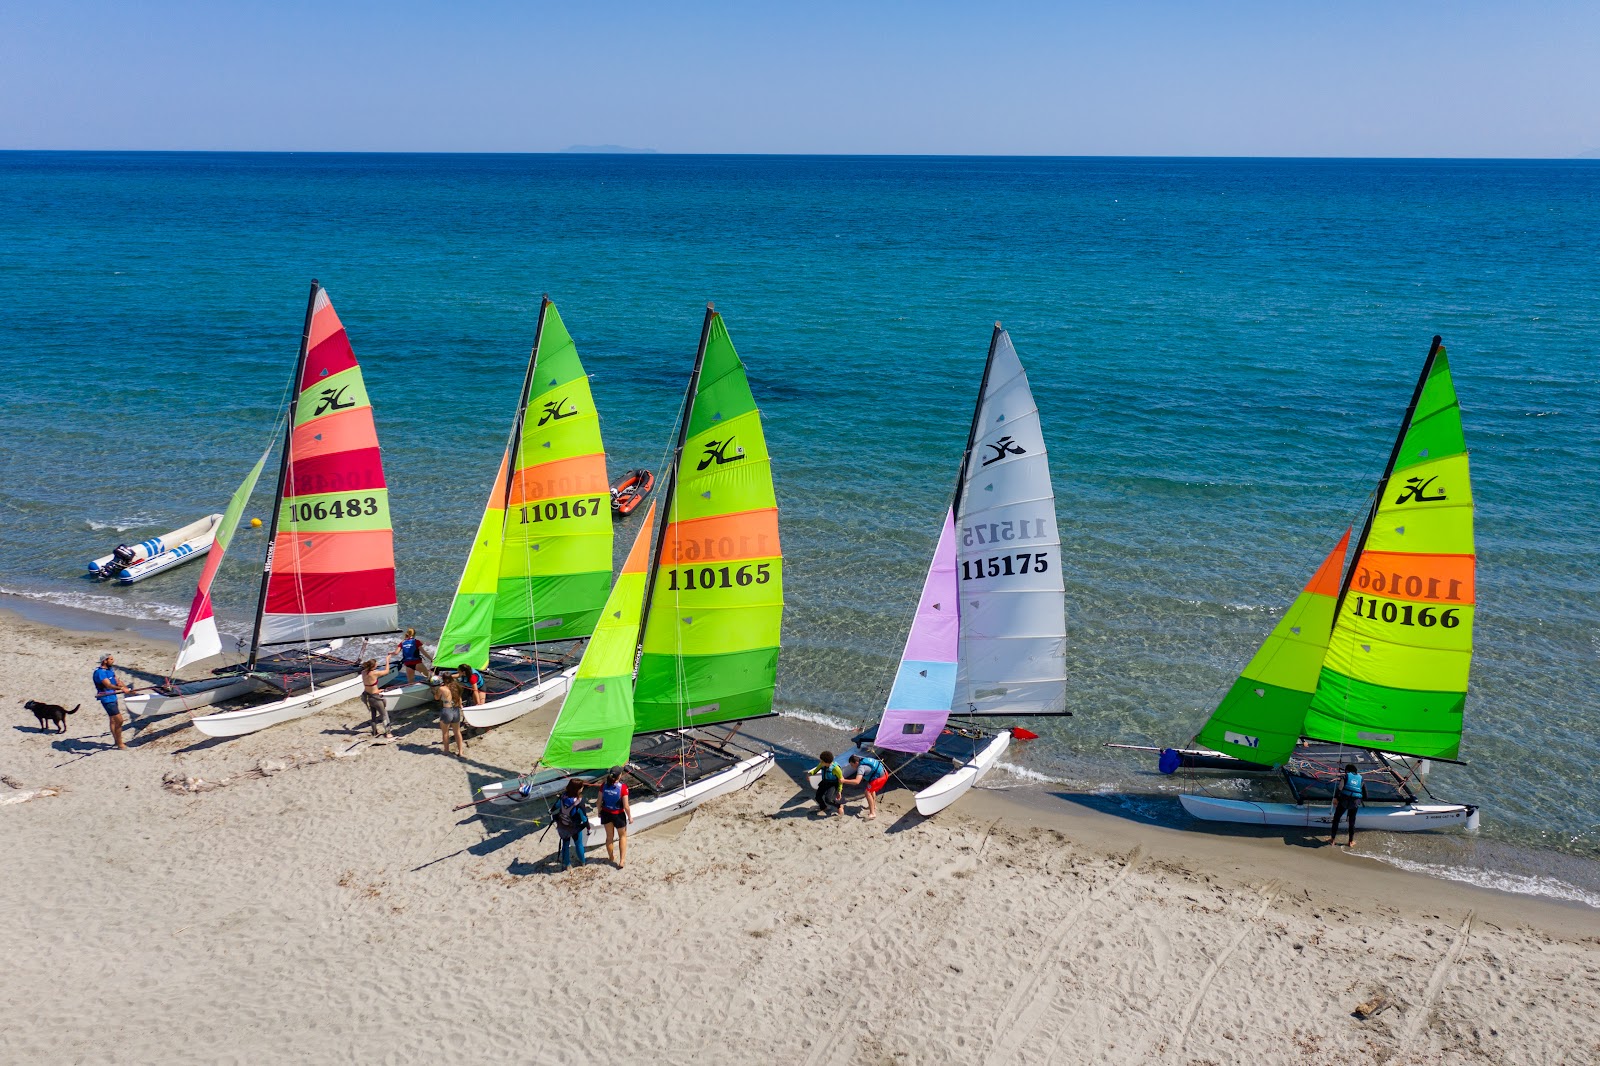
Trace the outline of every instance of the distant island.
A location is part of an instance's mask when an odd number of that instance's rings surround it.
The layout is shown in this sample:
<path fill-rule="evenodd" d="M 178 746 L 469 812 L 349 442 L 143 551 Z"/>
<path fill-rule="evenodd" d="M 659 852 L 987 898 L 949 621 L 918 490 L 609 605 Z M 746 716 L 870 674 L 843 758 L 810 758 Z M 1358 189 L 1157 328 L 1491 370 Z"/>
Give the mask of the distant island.
<path fill-rule="evenodd" d="M 655 154 L 656 150 L 652 148 L 637 148 L 611 144 L 593 146 L 587 145 L 574 145 L 564 149 L 562 153 L 593 154 Z"/>

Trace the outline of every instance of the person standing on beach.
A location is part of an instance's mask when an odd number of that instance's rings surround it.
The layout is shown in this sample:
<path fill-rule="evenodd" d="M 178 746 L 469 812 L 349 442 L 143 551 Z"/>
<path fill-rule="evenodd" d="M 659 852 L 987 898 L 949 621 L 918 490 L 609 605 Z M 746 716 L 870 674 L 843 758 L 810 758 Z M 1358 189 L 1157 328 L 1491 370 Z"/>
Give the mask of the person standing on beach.
<path fill-rule="evenodd" d="M 106 655 L 101 658 L 99 668 L 93 671 L 92 678 L 97 698 L 107 714 L 115 747 L 120 750 L 128 750 L 123 738 L 123 722 L 119 699 L 120 694 L 131 692 L 130 688 L 118 681 L 114 668 L 114 656 Z"/>
<path fill-rule="evenodd" d="M 415 628 L 408 628 L 405 632 L 405 637 L 397 646 L 396 651 L 400 656 L 401 664 L 405 671 L 408 684 L 416 682 L 416 671 L 421 668 L 424 650 L 423 643 L 417 636 Z"/>
<path fill-rule="evenodd" d="M 626 860 L 628 827 L 631 820 L 631 810 L 628 785 L 621 780 L 624 768 L 617 765 L 608 771 L 602 784 L 588 786 L 600 788 L 600 820 L 605 830 L 605 842 L 608 858 L 620 869 L 625 867 Z"/>
<path fill-rule="evenodd" d="M 558 799 L 554 817 L 559 840 L 559 856 L 562 870 L 570 869 L 572 852 L 575 847 L 577 864 L 581 866 L 586 865 L 585 838 L 589 827 L 587 810 L 582 799 L 584 783 L 576 777 L 569 779 L 563 795 Z"/>
<path fill-rule="evenodd" d="M 814 798 L 819 811 L 825 816 L 843 814 L 843 800 L 842 795 L 844 776 L 842 769 L 836 764 L 834 755 L 831 751 L 825 750 L 820 753 L 818 765 L 807 771 L 807 776 L 821 774 Z"/>
<path fill-rule="evenodd" d="M 375 737 L 379 736 L 379 725 L 381 720 L 383 737 L 392 738 L 391 726 L 385 701 L 379 689 L 380 673 L 376 659 L 368 659 L 362 663 L 361 676 L 363 687 L 361 698 L 369 711 L 371 728 Z M 383 662 L 383 672 L 387 672 L 391 657 L 387 656 Z"/>
<path fill-rule="evenodd" d="M 459 681 L 464 692 L 470 692 L 476 705 L 482 705 L 485 701 L 485 694 L 482 687 L 482 677 L 479 671 L 467 664 L 463 664 L 458 667 L 457 674 Z"/>
<path fill-rule="evenodd" d="M 1335 792 L 1335 802 L 1330 839 L 1330 844 L 1337 845 L 1337 834 L 1341 818 L 1348 814 L 1349 824 L 1346 846 L 1352 846 L 1356 827 L 1356 818 L 1364 796 L 1364 781 L 1355 764 L 1351 763 L 1346 765 Z"/>
<path fill-rule="evenodd" d="M 452 736 L 455 742 L 457 755 L 464 758 L 465 746 L 461 723 L 463 704 L 461 689 L 459 683 L 453 680 L 443 682 L 436 687 L 435 694 L 441 705 L 440 719 L 441 737 L 441 750 L 449 754 Z"/>
<path fill-rule="evenodd" d="M 864 817 L 868 820 L 876 819 L 878 813 L 877 800 L 877 793 L 881 791 L 889 779 L 889 772 L 882 760 L 870 755 L 866 756 L 852 754 L 847 760 L 853 772 L 852 776 L 844 780 L 842 784 L 854 786 L 865 783 L 865 792 L 868 810 Z"/>

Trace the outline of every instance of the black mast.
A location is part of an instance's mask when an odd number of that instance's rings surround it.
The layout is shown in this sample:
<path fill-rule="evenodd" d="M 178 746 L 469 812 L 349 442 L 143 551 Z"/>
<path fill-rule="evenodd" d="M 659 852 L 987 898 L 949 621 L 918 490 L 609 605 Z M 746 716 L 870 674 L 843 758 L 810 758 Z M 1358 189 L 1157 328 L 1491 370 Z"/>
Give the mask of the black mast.
<path fill-rule="evenodd" d="M 267 590 L 272 570 L 275 542 L 290 460 L 290 447 L 294 431 L 299 395 L 308 353 L 309 336 L 320 286 L 316 279 L 311 279 L 301 343 L 291 383 L 291 391 L 284 438 L 280 459 L 280 469 L 268 532 L 267 547 L 258 596 L 258 602 L 249 657 L 246 667 L 246 673 L 253 671 L 257 663 Z"/>
<path fill-rule="evenodd" d="M 635 672 L 641 655 L 655 585 L 665 547 L 664 539 L 669 523 L 676 478 L 687 436 L 689 422 L 706 351 L 711 325 L 716 316 L 713 303 L 708 302 L 694 365 L 686 390 L 673 457 L 667 472 L 666 488 L 662 496 L 663 508 L 657 527 L 656 546 L 647 578 L 635 657 Z"/>
<path fill-rule="evenodd" d="M 967 440 L 958 472 L 952 503 L 952 513 L 955 520 L 959 521 L 961 496 L 967 470 L 979 427 L 979 421 L 991 372 L 993 360 L 999 339 L 1004 331 L 1000 322 L 996 321 L 994 327 L 975 404 Z"/>
<path fill-rule="evenodd" d="M 1375 490 L 1366 521 L 1353 551 L 1339 593 L 1333 618 L 1336 625 L 1357 569 L 1357 565 L 1367 542 L 1379 508 L 1384 498 L 1402 445 L 1409 430 L 1422 392 L 1431 373 L 1443 339 L 1435 335 L 1394 442 L 1387 464 Z"/>
<path fill-rule="evenodd" d="M 517 408 L 514 416 L 508 450 L 508 462 L 507 477 L 503 502 L 503 515 L 501 536 L 503 542 L 506 523 L 510 521 L 509 501 L 511 496 L 513 479 L 520 468 L 520 456 L 527 406 L 535 375 L 547 310 L 554 305 L 547 294 L 543 294 L 536 324 L 536 331 Z M 536 619 L 530 586 L 524 584 L 524 592 L 528 597 L 528 613 L 530 619 Z M 493 626 L 491 621 L 491 648 Z M 532 639 L 531 643 L 537 644 L 537 639 Z M 528 636 L 533 637 L 531 628 Z"/>

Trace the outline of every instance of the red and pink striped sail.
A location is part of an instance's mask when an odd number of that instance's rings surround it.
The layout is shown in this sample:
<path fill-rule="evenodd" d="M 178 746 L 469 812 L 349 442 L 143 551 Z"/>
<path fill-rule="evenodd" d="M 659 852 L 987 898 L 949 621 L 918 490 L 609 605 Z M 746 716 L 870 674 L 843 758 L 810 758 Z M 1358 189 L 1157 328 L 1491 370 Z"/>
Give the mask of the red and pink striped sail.
<path fill-rule="evenodd" d="M 306 353 L 285 464 L 285 472 L 258 644 L 286 643 L 393 631 L 398 622 L 392 531 L 387 490 L 373 416 L 360 368 L 344 329 L 326 293 L 318 287 L 309 324 Z"/>
<path fill-rule="evenodd" d="M 174 673 L 189 664 L 220 653 L 221 643 L 212 609 L 211 588 L 215 575 L 230 544 L 243 511 L 257 483 L 271 450 L 270 445 L 232 496 L 218 527 L 213 545 L 206 559 L 193 602 L 184 627 Z"/>
<path fill-rule="evenodd" d="M 955 538 L 953 513 L 948 513 L 928 572 L 897 675 L 874 741 L 876 747 L 910 753 L 926 752 L 935 744 L 948 719 L 956 684 L 959 631 L 959 616 Z"/>

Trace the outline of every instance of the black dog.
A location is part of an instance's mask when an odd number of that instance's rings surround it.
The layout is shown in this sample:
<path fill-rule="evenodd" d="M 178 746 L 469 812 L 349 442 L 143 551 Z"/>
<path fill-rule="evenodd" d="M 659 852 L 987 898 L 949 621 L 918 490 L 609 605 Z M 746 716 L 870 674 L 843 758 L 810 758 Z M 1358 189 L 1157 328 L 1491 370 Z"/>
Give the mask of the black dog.
<path fill-rule="evenodd" d="M 45 732 L 47 723 L 52 723 L 59 727 L 58 732 L 63 733 L 67 732 L 66 723 L 66 716 L 77 712 L 82 705 L 75 706 L 70 711 L 61 706 L 31 700 L 27 700 L 24 705 L 34 714 L 38 721 L 40 730 Z"/>

